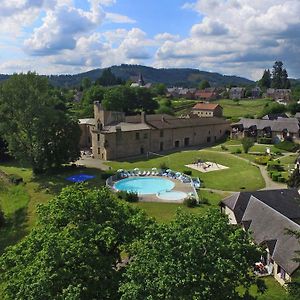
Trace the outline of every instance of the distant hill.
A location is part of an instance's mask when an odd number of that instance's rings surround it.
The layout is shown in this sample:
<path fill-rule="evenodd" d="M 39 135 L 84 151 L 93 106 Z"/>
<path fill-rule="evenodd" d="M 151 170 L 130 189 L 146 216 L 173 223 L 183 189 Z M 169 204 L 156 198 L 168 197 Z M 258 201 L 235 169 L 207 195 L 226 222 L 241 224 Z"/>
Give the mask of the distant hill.
<path fill-rule="evenodd" d="M 131 80 L 135 81 L 140 73 L 143 75 L 145 82 L 154 83 L 164 83 L 168 86 L 174 86 L 195 87 L 203 80 L 208 80 L 212 86 L 237 85 L 245 85 L 254 84 L 254 82 L 245 78 L 234 76 L 229 76 L 216 73 L 201 71 L 197 69 L 183 68 L 163 68 L 159 69 L 138 65 L 131 65 L 123 64 L 119 66 L 112 66 L 111 69 L 114 74 L 124 80 Z M 104 69 L 96 69 L 83 73 L 71 75 L 51 75 L 47 77 L 54 86 L 65 87 L 74 87 L 79 86 L 83 78 L 88 77 L 93 81 L 100 77 Z M 0 81 L 8 78 L 7 75 L 0 75 Z"/>

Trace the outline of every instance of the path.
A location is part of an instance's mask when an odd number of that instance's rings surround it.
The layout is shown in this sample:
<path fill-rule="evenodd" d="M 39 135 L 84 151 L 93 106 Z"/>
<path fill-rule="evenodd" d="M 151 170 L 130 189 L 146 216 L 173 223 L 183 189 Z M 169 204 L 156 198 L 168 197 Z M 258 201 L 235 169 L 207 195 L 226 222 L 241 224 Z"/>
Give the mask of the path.
<path fill-rule="evenodd" d="M 76 162 L 77 165 L 83 165 L 88 168 L 94 168 L 102 170 L 108 170 L 111 168 L 103 163 L 105 162 L 99 159 L 95 159 L 87 156 L 83 156 L 77 161 Z"/>

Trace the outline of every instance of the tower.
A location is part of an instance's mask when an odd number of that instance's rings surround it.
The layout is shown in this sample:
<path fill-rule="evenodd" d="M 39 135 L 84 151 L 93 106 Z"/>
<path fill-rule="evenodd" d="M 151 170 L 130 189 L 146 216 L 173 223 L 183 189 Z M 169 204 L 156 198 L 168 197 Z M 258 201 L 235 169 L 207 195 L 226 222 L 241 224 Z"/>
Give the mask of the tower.
<path fill-rule="evenodd" d="M 144 86 L 145 84 L 145 82 L 141 73 L 139 74 L 138 83 L 139 86 Z"/>

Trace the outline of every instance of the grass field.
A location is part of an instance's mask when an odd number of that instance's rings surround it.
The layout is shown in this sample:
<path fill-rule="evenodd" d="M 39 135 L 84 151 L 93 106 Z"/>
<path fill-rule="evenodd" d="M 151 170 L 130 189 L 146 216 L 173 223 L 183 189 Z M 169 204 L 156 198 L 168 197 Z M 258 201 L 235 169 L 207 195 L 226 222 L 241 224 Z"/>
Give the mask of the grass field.
<path fill-rule="evenodd" d="M 271 103 L 272 101 L 268 99 L 261 99 L 245 100 L 241 100 L 238 102 L 234 102 L 233 100 L 229 99 L 221 99 L 213 102 L 216 103 L 220 104 L 223 108 L 223 115 L 228 118 L 234 118 L 243 117 L 247 115 L 251 115 L 256 116 L 262 113 L 262 112 L 264 108 L 267 103 Z"/>
<path fill-rule="evenodd" d="M 264 187 L 264 181 L 258 169 L 250 164 L 234 156 L 227 153 L 216 152 L 212 151 L 201 150 L 199 151 L 184 151 L 166 155 L 163 157 L 155 158 L 147 160 L 139 160 L 123 162 L 108 162 L 107 164 L 116 170 L 120 168 L 127 169 L 159 167 L 163 162 L 170 168 L 176 171 L 183 171 L 188 169 L 185 165 L 190 164 L 199 159 L 206 161 L 215 162 L 223 165 L 229 167 L 229 169 L 222 170 L 206 173 L 202 173 L 198 171 L 192 170 L 192 175 L 199 177 L 204 184 L 206 188 L 216 189 L 226 191 L 255 190 L 260 189 Z"/>

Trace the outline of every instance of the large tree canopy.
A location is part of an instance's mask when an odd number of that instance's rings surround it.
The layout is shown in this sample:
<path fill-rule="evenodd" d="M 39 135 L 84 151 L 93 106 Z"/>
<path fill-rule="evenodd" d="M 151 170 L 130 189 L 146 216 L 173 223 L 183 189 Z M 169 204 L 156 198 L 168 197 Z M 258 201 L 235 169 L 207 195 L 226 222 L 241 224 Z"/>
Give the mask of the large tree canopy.
<path fill-rule="evenodd" d="M 147 234 L 144 239 L 137 242 L 131 250 L 132 260 L 123 276 L 123 282 L 120 287 L 121 300 L 164 299 L 194 299 L 209 300 L 242 299 L 243 295 L 237 293 L 237 287 L 242 287 L 246 295 L 251 284 L 255 281 L 249 269 L 259 257 L 259 253 L 256 248 L 250 241 L 248 234 L 240 228 L 236 228 L 229 224 L 227 217 L 223 216 L 217 211 L 212 211 L 203 217 L 180 213 L 174 221 L 168 224 L 154 226 Z"/>
<path fill-rule="evenodd" d="M 99 190 L 89 190 L 82 186 L 65 188 L 60 195 L 46 205 L 41 206 L 38 210 L 39 220 L 37 226 L 25 239 L 15 246 L 9 248 L 0 259 L 0 272 L 4 277 L 4 291 L 7 299 L 39 299 L 44 300 L 51 299 L 119 299 L 118 292 L 119 279 L 122 273 L 118 265 L 121 260 L 121 253 L 132 241 L 141 237 L 148 225 L 152 223 L 141 211 L 117 200 L 105 187 Z"/>
<path fill-rule="evenodd" d="M 16 74 L 0 86 L 0 133 L 7 142 L 10 153 L 19 160 L 28 162 L 32 165 L 34 172 L 40 172 L 52 167 L 55 167 L 68 162 L 76 160 L 79 156 L 79 144 L 80 130 L 77 121 L 73 120 L 67 113 L 66 107 L 58 95 L 57 91 L 50 89 L 46 78 L 33 73 L 26 74 Z"/>

